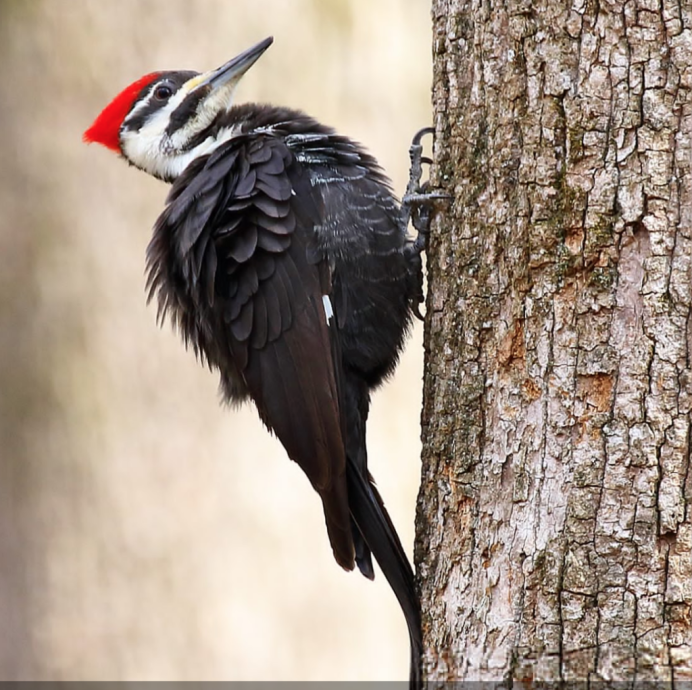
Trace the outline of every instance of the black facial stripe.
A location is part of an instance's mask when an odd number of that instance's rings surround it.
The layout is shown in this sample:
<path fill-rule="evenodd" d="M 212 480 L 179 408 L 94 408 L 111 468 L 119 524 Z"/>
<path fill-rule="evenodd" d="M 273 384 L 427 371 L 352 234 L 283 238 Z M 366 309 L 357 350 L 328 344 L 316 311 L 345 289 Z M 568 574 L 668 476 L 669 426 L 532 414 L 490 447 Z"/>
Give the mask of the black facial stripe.
<path fill-rule="evenodd" d="M 126 119 L 125 128 L 130 131 L 139 131 L 144 124 L 153 113 L 161 108 L 161 104 L 152 100 L 144 107 L 137 112 L 136 116 L 129 119 Z"/>
<path fill-rule="evenodd" d="M 201 100 L 209 93 L 210 87 L 198 88 L 188 95 L 172 113 L 170 119 L 169 123 L 166 129 L 166 133 L 169 137 L 175 132 L 186 124 L 193 116 Z"/>
<path fill-rule="evenodd" d="M 222 111 L 223 112 L 218 113 L 209 126 L 193 135 L 181 150 L 186 151 L 193 149 L 208 138 L 216 135 L 223 124 L 223 117 L 226 113 Z"/>
<path fill-rule="evenodd" d="M 192 71 L 177 71 L 175 72 L 163 72 L 160 77 L 143 89 L 140 95 L 133 104 L 133 110 L 144 98 L 149 99 L 147 105 L 140 109 L 135 116 L 130 119 L 126 118 L 124 127 L 129 131 L 139 131 L 151 115 L 165 106 L 169 99 L 165 101 L 159 101 L 152 95 L 157 86 L 163 82 L 170 86 L 173 92 L 172 97 L 185 82 L 199 73 Z"/>

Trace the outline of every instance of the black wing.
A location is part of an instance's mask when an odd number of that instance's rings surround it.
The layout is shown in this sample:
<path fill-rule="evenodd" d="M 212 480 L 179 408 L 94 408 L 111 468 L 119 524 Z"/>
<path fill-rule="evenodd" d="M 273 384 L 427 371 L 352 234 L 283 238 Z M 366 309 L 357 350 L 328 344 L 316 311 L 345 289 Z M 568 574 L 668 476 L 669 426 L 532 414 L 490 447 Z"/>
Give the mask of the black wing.
<path fill-rule="evenodd" d="M 333 260 L 334 270 L 332 296 L 339 329 L 338 340 L 342 361 L 340 381 L 346 429 L 347 471 L 350 510 L 355 525 L 354 536 L 357 566 L 366 577 L 374 576 L 369 552 L 374 555 L 400 603 L 408 624 L 411 643 L 411 687 L 417 686 L 420 678 L 421 630 L 420 609 L 412 570 L 390 517 L 368 470 L 365 428 L 369 410 L 370 390 L 394 369 L 410 323 L 412 307 L 418 300 L 418 289 L 404 252 L 405 230 L 400 221 L 400 210 L 387 179 L 374 159 L 353 141 L 327 131 L 288 135 L 286 142 L 308 169 L 313 189 L 322 201 L 322 214 L 315 228 L 318 249 Z"/>
<path fill-rule="evenodd" d="M 354 565 L 354 549 L 349 516 L 345 453 L 336 369 L 341 364 L 333 359 L 328 318 L 329 304 L 323 299 L 330 291 L 330 271 L 325 261 L 316 261 L 310 252 L 315 223 L 321 214 L 320 203 L 302 169 L 279 138 L 262 135 L 237 137 L 211 155 L 195 161 L 173 185 L 166 209 L 157 222 L 148 255 L 150 295 L 157 293 L 162 314 L 169 312 L 185 337 L 212 364 L 217 366 L 233 390 L 246 390 L 253 399 L 265 424 L 277 435 L 291 458 L 301 466 L 322 499 L 329 536 L 337 563 L 350 570 Z"/>
<path fill-rule="evenodd" d="M 301 138 L 310 150 L 301 159 L 284 140 L 266 135 L 238 136 L 211 155 L 194 161 L 174 184 L 167 207 L 157 223 L 148 256 L 150 295 L 158 295 L 161 316 L 168 313 L 197 352 L 220 369 L 227 395 L 234 400 L 248 394 L 254 399 L 262 418 L 307 475 L 322 499 L 329 535 L 336 561 L 349 570 L 354 566 L 356 538 L 361 572 L 372 577 L 371 549 L 402 605 L 411 635 L 412 680 L 419 679 L 420 615 L 411 569 L 383 503 L 367 471 L 365 428 L 369 404 L 369 390 L 393 369 L 409 320 L 407 277 L 397 205 L 373 161 L 342 137 L 331 141 L 344 146 L 336 159 L 320 155 L 322 135 Z"/>

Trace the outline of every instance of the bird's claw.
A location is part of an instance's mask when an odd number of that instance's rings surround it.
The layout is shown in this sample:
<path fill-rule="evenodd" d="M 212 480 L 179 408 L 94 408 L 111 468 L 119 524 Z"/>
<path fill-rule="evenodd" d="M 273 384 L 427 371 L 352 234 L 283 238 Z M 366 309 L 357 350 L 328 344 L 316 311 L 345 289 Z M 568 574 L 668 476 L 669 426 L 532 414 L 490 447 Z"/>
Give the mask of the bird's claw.
<path fill-rule="evenodd" d="M 405 255 L 408 263 L 411 282 L 409 289 L 411 308 L 416 317 L 423 320 L 419 305 L 424 301 L 421 252 L 425 250 L 430 221 L 431 206 L 438 201 L 451 199 L 451 196 L 442 192 L 429 190 L 429 182 L 421 183 L 423 164 L 432 165 L 432 159 L 422 155 L 423 149 L 421 141 L 426 134 L 434 134 L 434 128 L 427 127 L 418 131 L 413 138 L 409 151 L 411 162 L 408 184 L 401 205 L 401 221 L 403 232 L 407 233 L 410 222 L 416 231 L 416 238 L 407 241 L 405 248 Z"/>
<path fill-rule="evenodd" d="M 412 147 L 420 145 L 420 142 L 423 137 L 428 134 L 435 134 L 435 127 L 424 127 L 417 132 L 414 136 L 412 142 Z"/>
<path fill-rule="evenodd" d="M 422 155 L 423 149 L 421 141 L 426 134 L 434 134 L 434 128 L 426 127 L 418 131 L 414 136 L 409 151 L 411 162 L 408 184 L 401 205 L 401 222 L 405 233 L 410 222 L 418 234 L 412 244 L 418 252 L 423 251 L 425 247 L 425 238 L 427 234 L 430 220 L 430 208 L 436 201 L 451 198 L 448 194 L 437 191 L 429 191 L 429 182 L 421 183 L 424 164 L 432 165 L 432 159 Z"/>
<path fill-rule="evenodd" d="M 423 205 L 427 204 L 430 205 L 439 199 L 451 199 L 451 196 L 442 192 L 426 192 L 422 191 L 427 187 L 427 183 L 425 183 L 419 192 L 404 196 L 403 203 L 406 203 L 412 206 L 419 205 Z"/>

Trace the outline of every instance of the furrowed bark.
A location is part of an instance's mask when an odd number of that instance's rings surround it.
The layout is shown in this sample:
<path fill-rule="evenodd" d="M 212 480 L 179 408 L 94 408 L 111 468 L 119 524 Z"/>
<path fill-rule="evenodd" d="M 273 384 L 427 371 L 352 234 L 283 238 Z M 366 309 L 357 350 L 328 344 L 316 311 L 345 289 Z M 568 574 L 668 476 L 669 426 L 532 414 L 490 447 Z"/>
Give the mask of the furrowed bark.
<path fill-rule="evenodd" d="M 423 480 L 419 501 L 416 561 L 421 581 L 427 678 L 431 680 L 692 680 L 692 478 L 689 459 L 692 394 L 692 8 L 676 0 L 485 2 L 434 0 L 434 100 L 437 134 L 433 183 L 455 195 L 454 202 L 437 213 L 430 238 L 423 424 Z"/>

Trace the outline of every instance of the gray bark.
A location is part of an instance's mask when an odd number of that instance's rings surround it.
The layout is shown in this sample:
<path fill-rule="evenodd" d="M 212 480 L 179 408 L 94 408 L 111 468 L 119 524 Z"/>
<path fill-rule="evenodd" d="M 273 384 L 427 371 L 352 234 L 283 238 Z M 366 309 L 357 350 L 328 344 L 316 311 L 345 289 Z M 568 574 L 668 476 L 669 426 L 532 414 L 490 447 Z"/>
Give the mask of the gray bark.
<path fill-rule="evenodd" d="M 437 213 L 430 243 L 423 434 L 423 482 L 419 502 L 416 560 L 421 579 L 427 676 L 431 679 L 600 680 L 680 680 L 692 678 L 692 478 L 689 472 L 692 327 L 692 10 L 687 2 L 665 0 L 552 2 L 434 0 L 434 102 L 437 128 L 434 182 L 455 195 L 454 203 Z"/>

